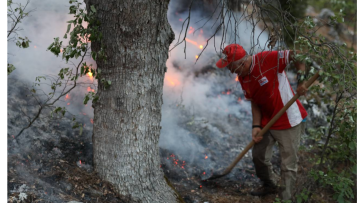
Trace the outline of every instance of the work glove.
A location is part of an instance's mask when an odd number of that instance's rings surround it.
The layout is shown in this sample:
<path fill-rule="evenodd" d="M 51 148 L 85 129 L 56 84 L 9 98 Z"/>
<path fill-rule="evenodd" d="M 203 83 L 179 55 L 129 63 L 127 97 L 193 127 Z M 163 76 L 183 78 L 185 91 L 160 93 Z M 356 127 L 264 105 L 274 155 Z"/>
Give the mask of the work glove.
<path fill-rule="evenodd" d="M 257 143 L 261 141 L 263 137 L 262 136 L 256 137 L 256 136 L 259 132 L 260 134 L 261 128 L 257 127 L 255 128 L 253 128 L 252 131 L 252 138 L 255 143 Z"/>
<path fill-rule="evenodd" d="M 301 96 L 305 95 L 308 90 L 305 85 L 305 83 L 298 85 L 296 92 Z"/>

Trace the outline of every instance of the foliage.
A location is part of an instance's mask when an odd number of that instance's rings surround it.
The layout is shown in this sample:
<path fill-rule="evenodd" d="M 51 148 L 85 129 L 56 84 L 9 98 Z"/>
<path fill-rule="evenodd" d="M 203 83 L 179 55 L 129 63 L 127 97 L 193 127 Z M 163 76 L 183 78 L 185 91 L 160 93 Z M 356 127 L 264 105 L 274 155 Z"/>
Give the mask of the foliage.
<path fill-rule="evenodd" d="M 317 72 L 313 62 L 321 64 L 322 72 L 320 72 L 319 85 L 312 87 L 313 95 L 323 96 L 321 101 L 328 106 L 329 111 L 325 112 L 328 124 L 327 126 L 316 126 L 316 128 L 308 130 L 311 139 L 315 144 L 309 149 L 322 152 L 315 154 L 314 162 L 318 166 L 312 170 L 311 175 L 317 183 L 324 187 L 331 188 L 334 193 L 333 197 L 339 202 L 346 202 L 350 199 L 354 199 L 354 181 L 356 178 L 355 174 L 351 172 L 356 166 L 356 123 L 357 117 L 356 96 L 357 92 L 356 61 L 356 54 L 347 48 L 346 44 L 339 45 L 329 42 L 322 36 L 316 34 L 314 30 L 317 29 L 311 18 L 306 18 L 300 25 L 299 31 L 300 35 L 295 42 L 295 47 L 303 53 L 296 56 L 297 60 L 302 61 L 306 63 L 310 74 Z M 338 15 L 331 19 L 334 23 L 341 21 Z M 313 33 L 310 36 L 301 33 Z"/>
<path fill-rule="evenodd" d="M 323 8 L 328 8 L 334 12 L 335 14 L 340 15 L 344 17 L 344 22 L 345 20 L 348 25 L 354 25 L 356 24 L 356 20 L 357 4 L 356 0 L 330 0 L 332 1 L 324 0 L 317 0 L 319 1 L 314 1 L 311 3 L 318 12 Z"/>
<path fill-rule="evenodd" d="M 292 22 L 290 23 L 294 23 L 300 19 L 303 19 L 305 16 L 305 11 L 308 5 L 308 4 L 307 0 L 279 0 L 281 10 L 288 12 L 287 16 L 288 15 L 290 15 L 294 17 L 288 19 Z M 291 45 L 295 36 L 295 31 L 294 31 L 290 29 L 289 32 L 284 33 L 284 40 L 287 45 Z"/>
<path fill-rule="evenodd" d="M 19 29 L 18 24 L 27 16 L 31 13 L 26 11 L 26 7 L 28 6 L 29 0 L 24 6 L 20 3 L 15 3 L 11 0 L 7 0 L 7 14 L 8 20 L 10 23 L 10 29 L 6 32 L 8 32 L 7 39 L 9 41 L 16 41 L 17 31 L 21 30 Z M 21 37 L 17 37 L 16 45 L 20 48 L 28 48 L 31 41 L 26 37 L 25 38 Z M 14 65 L 8 63 L 8 66 L 7 71 L 8 75 L 16 69 Z"/>

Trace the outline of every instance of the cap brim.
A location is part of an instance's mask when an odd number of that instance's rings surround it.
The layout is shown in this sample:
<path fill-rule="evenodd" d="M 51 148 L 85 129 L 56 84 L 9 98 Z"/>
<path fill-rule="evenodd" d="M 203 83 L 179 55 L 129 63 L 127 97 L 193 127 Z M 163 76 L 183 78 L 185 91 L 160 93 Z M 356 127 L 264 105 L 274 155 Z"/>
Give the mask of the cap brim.
<path fill-rule="evenodd" d="M 223 68 L 229 65 L 230 62 L 227 61 L 223 59 L 220 59 L 216 64 L 217 67 L 219 68 Z"/>

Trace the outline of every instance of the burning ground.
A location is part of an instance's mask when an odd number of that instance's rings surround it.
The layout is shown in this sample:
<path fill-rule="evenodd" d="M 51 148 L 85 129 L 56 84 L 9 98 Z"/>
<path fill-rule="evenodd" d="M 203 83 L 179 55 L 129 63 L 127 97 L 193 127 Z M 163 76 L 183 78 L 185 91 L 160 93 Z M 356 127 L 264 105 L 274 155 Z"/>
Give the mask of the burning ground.
<path fill-rule="evenodd" d="M 203 70 L 199 72 L 197 77 L 191 77 L 191 87 L 182 84 L 183 94 L 171 95 L 168 91 L 176 92 L 176 86 L 164 85 L 164 99 L 162 127 L 160 142 L 161 167 L 170 182 L 186 202 L 271 202 L 276 196 L 270 196 L 264 199 L 256 198 L 249 196 L 248 192 L 261 184 L 255 175 L 254 167 L 251 158 L 251 153 L 247 154 L 228 176 L 214 181 L 202 181 L 202 177 L 208 177 L 212 170 L 220 169 L 227 166 L 243 149 L 250 141 L 251 114 L 248 102 L 244 101 L 235 78 L 223 71 L 210 66 L 205 66 Z M 92 126 L 91 119 L 88 114 L 81 114 L 79 118 L 84 124 L 82 133 L 77 129 L 71 129 L 71 116 L 67 115 L 62 118 L 50 117 L 48 109 L 43 115 L 32 127 L 26 130 L 16 141 L 13 136 L 26 124 L 26 115 L 35 114 L 36 107 L 30 97 L 26 96 L 28 89 L 22 83 L 15 79 L 9 79 L 8 94 L 8 195 L 9 202 L 14 202 L 18 199 L 23 199 L 28 202 L 127 202 L 125 197 L 121 197 L 115 194 L 111 185 L 101 180 L 94 172 L 92 166 Z M 190 100 L 188 94 L 196 94 L 197 91 L 205 91 L 204 100 Z M 279 172 L 278 153 L 275 153 L 274 160 L 275 169 Z M 64 97 L 66 103 L 73 103 L 73 96 Z M 217 85 L 211 89 L 206 85 L 207 81 Z M 175 78 L 171 80 L 182 82 L 184 78 Z"/>
<path fill-rule="evenodd" d="M 26 130 L 16 141 L 13 136 L 27 123 L 25 114 L 30 115 L 35 113 L 36 109 L 31 98 L 26 96 L 28 90 L 22 83 L 15 79 L 9 79 L 8 94 L 8 199 L 10 203 L 23 198 L 26 202 L 68 202 L 72 201 L 85 202 L 126 202 L 126 197 L 121 197 L 115 194 L 111 186 L 97 177 L 92 168 L 92 124 L 88 115 L 83 115 L 80 119 L 85 124 L 81 135 L 79 129 L 71 129 L 71 116 L 66 116 L 62 118 L 49 117 L 50 109 L 44 112 L 42 117 L 30 128 Z M 259 183 L 256 177 L 255 179 L 251 158 L 247 156 L 241 163 L 227 178 L 214 182 L 207 182 L 201 181 L 201 177 L 211 173 L 211 169 L 215 169 L 226 166 L 230 160 L 236 156 L 249 141 L 248 132 L 241 132 L 229 126 L 237 126 L 240 130 L 246 123 L 238 121 L 242 118 L 249 117 L 250 113 L 244 110 L 238 114 L 229 112 L 226 120 L 228 126 L 223 126 L 218 123 L 209 122 L 208 118 L 203 118 L 194 115 L 194 111 L 189 110 L 182 104 L 167 105 L 163 107 L 173 109 L 164 111 L 170 114 L 177 112 L 176 126 L 167 126 L 162 133 L 160 148 L 162 162 L 161 166 L 169 180 L 183 197 L 186 202 L 193 202 L 202 201 L 204 194 L 217 191 L 218 196 L 222 190 L 228 194 L 239 194 L 238 190 L 250 188 Z M 176 148 L 170 149 L 176 143 L 170 143 L 164 147 L 166 130 L 175 130 L 178 134 L 182 134 Z M 235 98 L 235 91 L 230 95 L 229 90 L 220 92 L 213 98 L 219 100 L 223 97 L 234 97 L 234 104 L 238 105 L 239 100 Z M 67 102 L 71 102 L 71 98 L 65 98 Z M 215 74 L 220 78 L 222 74 Z M 26 107 L 21 109 L 21 105 Z"/>

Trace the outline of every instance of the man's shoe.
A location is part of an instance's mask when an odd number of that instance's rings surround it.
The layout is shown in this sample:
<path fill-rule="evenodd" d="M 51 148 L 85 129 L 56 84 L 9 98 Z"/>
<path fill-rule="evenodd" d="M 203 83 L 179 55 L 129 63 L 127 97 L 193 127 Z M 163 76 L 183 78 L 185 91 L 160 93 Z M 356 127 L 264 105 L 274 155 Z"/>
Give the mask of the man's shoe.
<path fill-rule="evenodd" d="M 278 191 L 276 186 L 275 185 L 273 186 L 264 185 L 261 187 L 256 189 L 250 193 L 251 195 L 256 196 L 265 196 L 269 194 L 276 194 Z"/>

